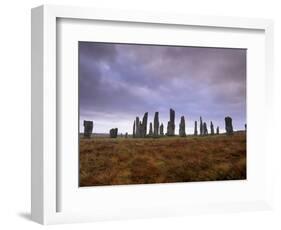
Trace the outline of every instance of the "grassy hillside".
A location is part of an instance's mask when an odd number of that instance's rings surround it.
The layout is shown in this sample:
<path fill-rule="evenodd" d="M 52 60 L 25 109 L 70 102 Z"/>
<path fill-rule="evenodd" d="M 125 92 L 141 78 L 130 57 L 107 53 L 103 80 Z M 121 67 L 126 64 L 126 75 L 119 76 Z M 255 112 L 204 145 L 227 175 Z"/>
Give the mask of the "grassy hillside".
<path fill-rule="evenodd" d="M 80 139 L 80 186 L 110 185 L 131 184 L 160 183 L 201 181 L 246 179 L 246 136 L 245 132 L 238 132 L 231 136 L 220 135 L 201 137 L 188 136 L 184 138 L 178 137 L 166 137 L 155 139 L 147 138 L 143 139 L 123 138 L 112 139 L 108 138 L 102 138 Z"/>

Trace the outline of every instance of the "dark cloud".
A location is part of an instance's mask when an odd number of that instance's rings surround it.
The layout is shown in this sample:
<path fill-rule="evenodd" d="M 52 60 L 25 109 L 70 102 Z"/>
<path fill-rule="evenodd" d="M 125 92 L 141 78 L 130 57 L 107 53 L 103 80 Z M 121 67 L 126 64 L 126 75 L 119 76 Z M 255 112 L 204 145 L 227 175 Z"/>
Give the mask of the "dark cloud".
<path fill-rule="evenodd" d="M 224 117 L 228 115 L 233 117 L 234 128 L 242 129 L 246 120 L 246 49 L 240 49 L 185 47 L 117 44 L 86 42 L 79 42 L 79 49 L 80 121 L 87 119 L 95 120 L 96 126 L 96 131 L 105 132 L 113 125 L 119 127 L 122 132 L 127 131 L 131 134 L 131 125 L 135 116 L 142 116 L 144 112 L 149 112 L 151 121 L 155 111 L 159 111 L 161 120 L 166 125 L 168 118 L 168 108 L 174 108 L 178 116 L 186 115 L 189 132 L 193 129 L 193 121 L 202 116 L 207 122 L 211 120 L 217 125 L 224 129 Z"/>

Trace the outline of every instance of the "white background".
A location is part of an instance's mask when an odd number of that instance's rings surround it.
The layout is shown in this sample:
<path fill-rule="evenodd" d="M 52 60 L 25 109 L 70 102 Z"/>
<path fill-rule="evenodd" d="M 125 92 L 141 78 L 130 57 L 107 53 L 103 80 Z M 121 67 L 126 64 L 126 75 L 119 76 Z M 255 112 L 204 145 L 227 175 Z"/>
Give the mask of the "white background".
<path fill-rule="evenodd" d="M 30 8 L 45 3 L 67 4 L 76 5 L 109 8 L 152 11 L 154 10 L 173 13 L 179 13 L 255 17 L 271 18 L 275 20 L 275 85 L 277 104 L 281 105 L 281 78 L 281 69 L 280 65 L 281 55 L 280 43 L 281 39 L 281 18 L 279 1 L 264 0 L 260 1 L 232 0 L 228 1 L 220 0 L 204 1 L 200 0 L 192 1 L 185 0 L 181 1 L 177 0 L 170 1 L 158 0 L 127 1 L 117 0 L 88 1 L 68 0 L 62 1 L 9 0 L 1 3 L 0 24 L 1 31 L 0 42 L 1 73 L 0 94 L 1 108 L 0 119 L 0 142 L 1 146 L 0 171 L 1 186 L 0 193 L 0 223 L 1 229 L 20 229 L 24 228 L 33 229 L 38 229 L 42 226 L 29 221 L 30 205 Z M 281 229 L 281 223 L 281 159 L 280 136 L 274 147 L 277 153 L 274 157 L 275 182 L 275 210 L 266 212 L 243 213 L 216 215 L 215 214 L 174 218 L 105 222 L 88 224 L 52 226 L 46 227 L 54 229 L 75 229 L 79 228 L 92 229 L 191 229 Z M 280 106 L 276 108 L 275 117 L 281 118 Z M 276 123 L 276 131 L 281 130 L 281 124 Z"/>

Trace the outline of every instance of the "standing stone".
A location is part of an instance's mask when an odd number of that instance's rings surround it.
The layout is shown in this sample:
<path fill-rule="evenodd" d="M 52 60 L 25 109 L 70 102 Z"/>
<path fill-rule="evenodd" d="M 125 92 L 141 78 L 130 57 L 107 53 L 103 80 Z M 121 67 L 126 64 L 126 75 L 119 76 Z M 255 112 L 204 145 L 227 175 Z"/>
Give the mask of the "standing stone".
<path fill-rule="evenodd" d="M 118 132 L 118 128 L 114 128 L 110 129 L 110 138 L 117 138 Z"/>
<path fill-rule="evenodd" d="M 216 134 L 219 135 L 219 126 L 217 126 L 216 130 Z"/>
<path fill-rule="evenodd" d="M 139 117 L 136 117 L 136 128 L 135 135 L 138 139 L 140 136 L 140 122 Z"/>
<path fill-rule="evenodd" d="M 142 137 L 142 123 L 143 122 L 139 121 L 139 137 Z"/>
<path fill-rule="evenodd" d="M 247 124 L 245 124 L 245 131 L 247 131 Z"/>
<path fill-rule="evenodd" d="M 179 128 L 179 134 L 181 137 L 185 137 L 186 136 L 185 129 L 185 120 L 184 116 L 181 116 L 181 118 Z"/>
<path fill-rule="evenodd" d="M 233 133 L 232 118 L 230 117 L 225 117 L 225 126 L 226 134 L 230 135 L 234 134 Z"/>
<path fill-rule="evenodd" d="M 206 122 L 204 122 L 203 125 L 203 135 L 208 135 L 208 131 Z"/>
<path fill-rule="evenodd" d="M 167 126 L 167 130 L 166 135 L 169 136 L 169 133 L 170 121 L 168 121 Z"/>
<path fill-rule="evenodd" d="M 128 138 L 128 133 L 126 131 L 125 136 L 125 138 Z"/>
<path fill-rule="evenodd" d="M 203 135 L 204 129 L 203 131 L 203 126 L 202 117 L 200 115 L 200 135 Z"/>
<path fill-rule="evenodd" d="M 152 126 L 152 122 L 150 122 L 149 131 L 149 136 L 153 136 Z"/>
<path fill-rule="evenodd" d="M 140 135 L 141 137 L 145 137 L 147 134 L 147 127 L 148 113 L 146 112 L 143 117 L 141 125 L 141 130 Z"/>
<path fill-rule="evenodd" d="M 160 136 L 164 136 L 164 127 L 163 123 L 161 123 L 160 128 Z"/>
<path fill-rule="evenodd" d="M 197 121 L 195 121 L 194 131 L 194 135 L 197 136 L 198 134 L 197 125 Z"/>
<path fill-rule="evenodd" d="M 87 121 L 85 119 L 83 123 L 84 127 L 84 137 L 89 138 L 91 137 L 93 129 L 93 121 Z"/>
<path fill-rule="evenodd" d="M 156 138 L 159 134 L 159 113 L 157 112 L 155 112 L 154 121 L 154 135 Z"/>
<path fill-rule="evenodd" d="M 135 138 L 135 131 L 136 127 L 135 122 L 134 120 L 133 127 L 133 138 Z"/>
<path fill-rule="evenodd" d="M 214 135 L 214 127 L 212 122 L 211 120 L 210 127 L 211 131 L 211 135 Z"/>
<path fill-rule="evenodd" d="M 172 109 L 170 109 L 170 120 L 168 121 L 167 130 L 167 135 L 170 136 L 174 136 L 175 134 L 175 111 Z"/>

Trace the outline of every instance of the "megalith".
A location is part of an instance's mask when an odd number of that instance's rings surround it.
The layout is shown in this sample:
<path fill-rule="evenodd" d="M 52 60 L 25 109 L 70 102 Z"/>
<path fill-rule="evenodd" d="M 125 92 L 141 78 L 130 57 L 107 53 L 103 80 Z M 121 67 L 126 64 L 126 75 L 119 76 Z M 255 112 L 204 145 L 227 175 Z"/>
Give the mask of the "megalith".
<path fill-rule="evenodd" d="M 204 122 L 203 125 L 203 135 L 208 135 L 208 131 L 206 122 Z"/>
<path fill-rule="evenodd" d="M 155 112 L 154 121 L 154 135 L 156 138 L 159 134 L 159 112 Z"/>
<path fill-rule="evenodd" d="M 203 135 L 204 133 L 204 131 L 202 118 L 200 115 L 200 135 Z"/>
<path fill-rule="evenodd" d="M 197 121 L 195 121 L 194 128 L 194 135 L 197 136 L 198 134 L 197 125 Z"/>
<path fill-rule="evenodd" d="M 210 127 L 211 131 L 211 135 L 214 135 L 214 127 L 212 122 L 211 120 Z"/>
<path fill-rule="evenodd" d="M 147 134 L 147 124 L 148 116 L 148 112 L 146 112 L 143 117 L 141 125 L 141 129 L 140 134 L 141 137 L 145 137 Z"/>
<path fill-rule="evenodd" d="M 149 131 L 149 135 L 150 137 L 154 135 L 153 134 L 152 122 L 150 122 Z"/>
<path fill-rule="evenodd" d="M 226 134 L 230 135 L 234 134 L 233 133 L 232 118 L 228 116 L 229 117 L 225 117 L 225 126 Z"/>
<path fill-rule="evenodd" d="M 160 128 L 160 136 L 164 136 L 164 127 L 163 123 L 161 123 Z"/>
<path fill-rule="evenodd" d="M 93 121 L 87 121 L 85 119 L 83 123 L 84 127 L 84 137 L 89 138 L 91 137 L 93 129 Z"/>
<path fill-rule="evenodd" d="M 117 138 L 118 132 L 118 128 L 114 128 L 110 129 L 110 138 Z"/>
<path fill-rule="evenodd" d="M 185 137 L 186 136 L 185 127 L 185 120 L 184 116 L 181 116 L 181 118 L 179 126 L 179 134 L 181 137 Z"/>
<path fill-rule="evenodd" d="M 135 126 L 135 122 L 134 120 L 133 127 L 133 137 L 134 139 L 136 135 L 135 134 L 136 124 Z"/>
<path fill-rule="evenodd" d="M 175 111 L 172 109 L 170 109 L 170 120 L 168 121 L 167 130 L 167 135 L 170 136 L 174 136 L 175 134 Z"/>
<path fill-rule="evenodd" d="M 136 117 L 136 126 L 135 137 L 139 138 L 140 136 L 140 121 L 139 117 Z"/>

